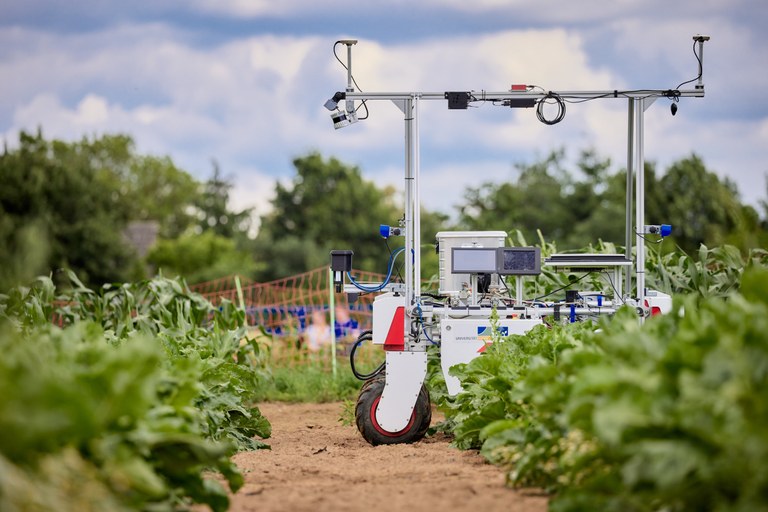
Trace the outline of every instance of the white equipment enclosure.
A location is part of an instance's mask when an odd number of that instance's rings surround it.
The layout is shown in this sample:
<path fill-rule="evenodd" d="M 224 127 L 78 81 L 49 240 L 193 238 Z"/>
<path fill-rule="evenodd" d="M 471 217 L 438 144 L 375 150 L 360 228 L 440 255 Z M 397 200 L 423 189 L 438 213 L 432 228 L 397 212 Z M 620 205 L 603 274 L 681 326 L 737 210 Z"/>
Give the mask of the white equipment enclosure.
<path fill-rule="evenodd" d="M 708 35 L 693 36 L 693 51 L 698 67 L 696 77 L 671 89 L 568 91 L 549 91 L 533 85 L 514 85 L 508 91 L 356 92 L 352 69 L 352 49 L 357 40 L 340 40 L 334 44 L 347 46 L 347 64 L 337 58 L 347 70 L 346 90 L 337 92 L 326 103 L 336 129 L 358 123 L 357 111 L 369 101 L 390 101 L 403 113 L 405 137 L 405 213 L 398 226 L 380 226 L 382 237 L 404 236 L 404 246 L 391 253 L 386 280 L 380 283 L 357 283 L 351 274 L 353 250 L 331 251 L 331 267 L 337 292 L 344 290 L 352 300 L 361 293 L 380 293 L 374 298 L 372 331 L 364 332 L 353 347 L 351 358 L 354 374 L 365 381 L 356 406 L 356 423 L 363 437 L 371 444 L 410 443 L 423 437 L 431 420 L 429 397 L 424 384 L 427 367 L 427 347 L 440 345 L 441 364 L 450 395 L 461 391 L 461 382 L 447 372 L 452 365 L 469 362 L 483 353 L 488 343 L 513 334 L 523 334 L 546 319 L 557 322 L 572 322 L 612 313 L 625 304 L 634 308 L 640 321 L 651 315 L 666 312 L 672 307 L 670 296 L 645 288 L 645 236 L 668 236 L 672 229 L 668 225 L 645 225 L 644 196 L 644 113 L 659 97 L 670 99 L 674 116 L 678 101 L 684 97 L 704 98 L 703 51 Z M 506 247 L 506 231 L 442 232 L 436 234 L 439 263 L 439 293 L 423 295 L 421 285 L 419 106 L 423 101 L 444 101 L 451 110 L 466 110 L 471 103 L 487 102 L 509 108 L 535 108 L 538 119 L 546 124 L 556 124 L 565 117 L 565 104 L 601 99 L 622 100 L 627 103 L 627 166 L 625 234 L 625 254 L 555 254 L 542 262 L 538 247 Z M 566 299 L 552 302 L 523 298 L 523 279 L 540 274 L 542 266 L 579 272 L 599 272 L 607 277 L 609 293 L 566 291 Z M 360 375 L 354 368 L 354 352 L 365 340 L 384 347 L 386 362 L 370 375 Z M 391 278 L 396 259 L 403 252 L 404 282 L 392 282 Z M 556 109 L 557 114 L 548 120 L 543 106 Z M 513 288 L 507 286 L 507 276 L 514 276 Z"/>

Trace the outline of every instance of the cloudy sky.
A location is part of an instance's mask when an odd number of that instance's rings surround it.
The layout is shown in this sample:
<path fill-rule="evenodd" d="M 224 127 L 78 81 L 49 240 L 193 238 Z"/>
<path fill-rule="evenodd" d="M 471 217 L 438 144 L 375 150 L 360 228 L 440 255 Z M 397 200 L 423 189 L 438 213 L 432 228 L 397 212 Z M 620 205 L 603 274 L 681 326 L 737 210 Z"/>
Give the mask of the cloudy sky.
<path fill-rule="evenodd" d="M 213 159 L 235 183 L 234 206 L 266 208 L 276 181 L 293 178 L 292 159 L 314 150 L 360 167 L 366 179 L 403 188 L 403 116 L 391 102 L 370 102 L 370 119 L 336 131 L 322 103 L 346 84 L 346 74 L 332 54 L 334 40 L 355 37 L 353 72 L 363 91 L 507 90 L 514 83 L 536 84 L 548 90 L 672 88 L 698 74 L 691 41 L 695 33 L 711 35 L 704 52 L 705 99 L 681 99 L 677 116 L 671 117 L 668 99 L 659 100 L 646 113 L 646 157 L 661 168 L 696 152 L 710 169 L 736 182 L 743 200 L 755 205 L 767 198 L 768 148 L 768 38 L 768 3 L 764 0 L 579 0 L 443 0 L 356 2 L 301 0 L 136 0 L 129 2 L 98 0 L 4 0 L 0 20 L 0 133 L 10 148 L 17 144 L 19 131 L 41 128 L 45 137 L 73 140 L 109 132 L 133 135 L 140 152 L 168 156 L 200 180 L 211 176 Z M 613 160 L 615 170 L 626 165 L 626 100 L 601 100 L 569 106 L 564 121 L 551 127 L 538 122 L 532 109 L 510 110 L 488 104 L 465 111 L 448 111 L 444 101 L 423 102 L 421 111 L 422 191 L 425 206 L 451 214 L 467 186 L 515 179 L 515 164 L 532 162 L 561 147 L 572 159 L 588 147 Z"/>

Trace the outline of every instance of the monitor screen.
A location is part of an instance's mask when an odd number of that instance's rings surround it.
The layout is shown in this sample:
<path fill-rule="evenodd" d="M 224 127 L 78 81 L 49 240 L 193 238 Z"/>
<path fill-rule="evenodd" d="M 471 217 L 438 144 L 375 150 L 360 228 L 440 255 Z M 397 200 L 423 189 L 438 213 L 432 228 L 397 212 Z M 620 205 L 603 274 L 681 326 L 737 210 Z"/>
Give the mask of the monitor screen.
<path fill-rule="evenodd" d="M 497 273 L 504 275 L 537 275 L 541 273 L 540 247 L 505 247 L 498 249 L 497 266 Z"/>
<path fill-rule="evenodd" d="M 492 274 L 496 272 L 496 256 L 497 248 L 484 248 L 476 247 L 468 248 L 454 247 L 452 250 L 452 259 L 451 272 L 455 274 L 474 274 L 483 273 Z"/>

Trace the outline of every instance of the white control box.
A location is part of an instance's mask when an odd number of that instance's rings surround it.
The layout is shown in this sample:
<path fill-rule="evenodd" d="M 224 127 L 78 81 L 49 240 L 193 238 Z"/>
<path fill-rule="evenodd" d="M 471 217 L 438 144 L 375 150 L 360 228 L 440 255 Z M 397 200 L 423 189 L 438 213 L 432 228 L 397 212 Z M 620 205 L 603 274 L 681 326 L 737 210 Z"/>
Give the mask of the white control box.
<path fill-rule="evenodd" d="M 438 245 L 439 265 L 439 295 L 455 295 L 462 291 L 463 287 L 470 282 L 470 274 L 453 273 L 452 248 L 497 248 L 505 246 L 507 235 L 504 231 L 454 231 L 452 232 L 439 232 L 436 236 Z M 499 285 L 497 274 L 491 274 L 491 285 Z"/>

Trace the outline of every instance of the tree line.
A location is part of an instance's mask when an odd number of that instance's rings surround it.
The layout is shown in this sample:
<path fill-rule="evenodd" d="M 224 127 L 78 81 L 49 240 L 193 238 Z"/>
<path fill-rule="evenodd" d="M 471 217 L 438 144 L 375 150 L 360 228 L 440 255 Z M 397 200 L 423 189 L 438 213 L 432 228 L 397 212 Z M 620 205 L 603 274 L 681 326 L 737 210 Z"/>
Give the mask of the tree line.
<path fill-rule="evenodd" d="M 261 281 L 290 275 L 326 265 L 330 249 L 353 248 L 356 268 L 383 271 L 391 249 L 378 234 L 378 224 L 396 224 L 403 211 L 398 193 L 364 178 L 359 168 L 314 152 L 293 159 L 295 174 L 289 184 L 276 183 L 271 211 L 260 218 L 254 235 L 252 210 L 233 211 L 228 198 L 233 185 L 213 161 L 211 178 L 201 182 L 176 166 L 170 158 L 138 154 L 132 139 L 125 135 L 108 135 L 72 142 L 45 139 L 41 132 L 20 134 L 18 146 L 0 154 L 0 291 L 42 273 L 56 274 L 61 269 L 72 269 L 89 285 L 137 280 L 154 274 L 181 275 L 193 283 L 236 273 Z M 626 173 L 592 151 L 583 151 L 574 168 L 568 169 L 563 149 L 533 163 L 516 166 L 516 177 L 510 182 L 489 182 L 466 190 L 453 218 L 442 212 L 422 211 L 422 240 L 429 243 L 440 230 L 520 230 L 529 241 L 541 235 L 564 249 L 576 249 L 599 239 L 623 245 Z M 672 242 L 687 252 L 697 250 L 700 245 L 732 244 L 743 250 L 768 246 L 768 201 L 761 201 L 760 210 L 741 202 L 734 184 L 710 171 L 699 157 L 691 154 L 660 173 L 652 163 L 645 164 L 647 222 L 673 224 Z M 127 238 L 128 227 L 138 222 L 151 223 L 156 240 L 144 255 Z M 434 252 L 423 248 L 425 266 L 436 269 Z"/>

